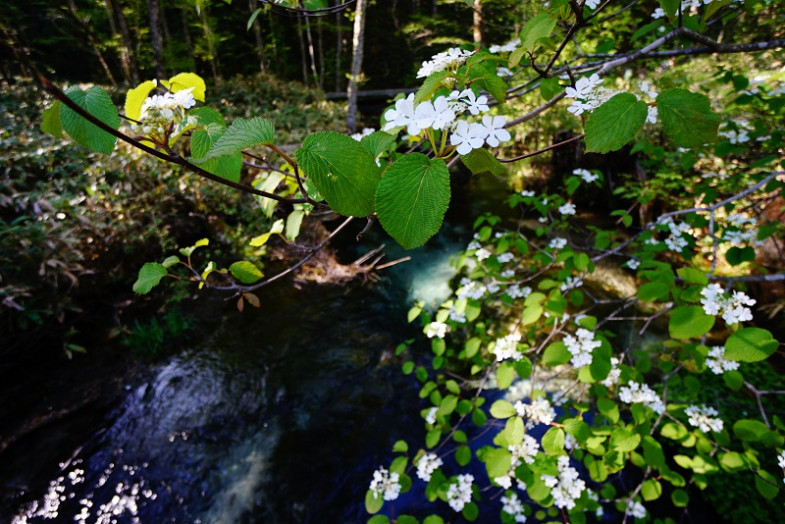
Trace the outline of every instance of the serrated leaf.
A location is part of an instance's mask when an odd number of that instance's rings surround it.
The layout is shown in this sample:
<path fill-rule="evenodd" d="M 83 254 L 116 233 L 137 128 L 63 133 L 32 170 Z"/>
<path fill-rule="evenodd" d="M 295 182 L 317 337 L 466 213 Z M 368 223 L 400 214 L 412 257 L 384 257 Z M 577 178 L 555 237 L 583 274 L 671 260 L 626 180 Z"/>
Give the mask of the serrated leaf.
<path fill-rule="evenodd" d="M 209 126 L 211 124 L 215 124 L 225 128 L 226 124 L 222 115 L 216 110 L 210 107 L 202 106 L 190 110 L 188 114 L 197 118 L 198 125 L 205 127 Z"/>
<path fill-rule="evenodd" d="M 527 52 L 533 51 L 539 41 L 549 37 L 556 25 L 556 20 L 546 13 L 542 13 L 531 19 L 525 24 L 521 31 L 520 36 L 521 41 L 520 48 Z"/>
<path fill-rule="evenodd" d="M 230 156 L 207 159 L 209 151 L 225 132 L 226 129 L 215 123 L 208 125 L 206 129 L 198 129 L 193 131 L 190 144 L 191 148 L 192 160 L 194 163 L 199 164 L 202 169 L 226 179 L 235 182 L 239 182 L 241 174 L 242 164 L 242 154 L 238 152 Z"/>
<path fill-rule="evenodd" d="M 296 152 L 297 162 L 334 211 L 343 215 L 363 217 L 372 214 L 375 210 L 376 192 L 380 177 L 379 169 L 370 153 L 358 142 L 343 134 L 328 131 L 313 134 L 306 138 L 301 149 Z"/>
<path fill-rule="evenodd" d="M 468 169 L 474 174 L 479 174 L 489 172 L 495 175 L 500 176 L 506 174 L 506 169 L 491 152 L 483 148 L 473 150 L 469 153 L 465 155 L 461 155 L 461 160 Z"/>
<path fill-rule="evenodd" d="M 733 334 L 726 340 L 725 347 L 725 358 L 731 360 L 743 362 L 754 362 L 765 360 L 777 350 L 779 343 L 768 330 L 751 327 L 741 329 Z"/>
<path fill-rule="evenodd" d="M 649 435 L 643 436 L 642 445 L 646 462 L 657 469 L 661 469 L 666 467 L 666 461 L 662 446 L 659 442 Z"/>
<path fill-rule="evenodd" d="M 392 143 L 396 141 L 396 136 L 390 134 L 382 131 L 376 131 L 362 138 L 360 142 L 363 147 L 371 154 L 374 159 L 376 159 L 384 153 Z"/>
<path fill-rule="evenodd" d="M 244 284 L 253 284 L 263 277 L 263 273 L 252 263 L 248 261 L 239 261 L 232 264 L 229 268 L 229 270 L 232 276 Z"/>
<path fill-rule="evenodd" d="M 65 131 L 78 143 L 94 151 L 110 155 L 115 146 L 117 138 L 88 121 L 65 105 L 60 105 L 60 120 Z M 117 130 L 120 121 L 117 109 L 108 94 L 102 89 L 96 86 L 92 86 L 85 92 L 74 86 L 65 91 L 67 96 L 83 109 L 112 128 Z"/>
<path fill-rule="evenodd" d="M 683 89 L 676 88 L 664 90 L 657 96 L 657 105 L 659 118 L 662 122 L 664 131 L 674 142 L 677 146 L 687 148 L 697 147 L 707 143 L 712 143 L 716 141 L 720 117 L 711 111 L 710 101 L 706 96 Z"/>
<path fill-rule="evenodd" d="M 134 120 L 139 120 L 141 116 L 141 110 L 151 91 L 155 89 L 157 85 L 156 80 L 148 80 L 131 89 L 127 92 L 124 107 L 125 116 Z"/>
<path fill-rule="evenodd" d="M 62 129 L 62 125 L 60 119 L 60 110 L 61 102 L 56 100 L 53 105 L 42 113 L 41 131 L 57 138 L 63 138 Z"/>
<path fill-rule="evenodd" d="M 205 158 L 209 159 L 217 157 L 223 157 L 233 155 L 245 149 L 261 145 L 270 145 L 274 143 L 274 127 L 272 121 L 258 117 L 250 119 L 236 119 L 215 142 L 208 153 Z"/>
<path fill-rule="evenodd" d="M 683 279 L 686 283 L 691 284 L 695 284 L 705 286 L 708 284 L 708 278 L 705 272 L 699 270 L 694 268 L 686 267 L 677 269 L 677 275 Z"/>
<path fill-rule="evenodd" d="M 415 105 L 427 100 L 430 100 L 435 92 L 441 88 L 446 86 L 443 85 L 444 80 L 448 77 L 453 77 L 453 73 L 448 70 L 441 70 L 443 71 L 438 71 L 430 75 L 423 81 L 422 85 L 415 94 L 414 101 Z"/>
<path fill-rule="evenodd" d="M 159 284 L 162 278 L 168 274 L 166 267 L 158 263 L 145 263 L 140 270 L 136 281 L 133 286 L 133 291 L 143 295 L 149 293 L 152 288 Z"/>
<path fill-rule="evenodd" d="M 386 169 L 377 190 L 376 199 L 376 208 L 379 221 L 386 231 L 406 250 L 421 246 L 440 229 L 450 200 L 449 173 L 443 159 L 430 159 L 421 153 L 413 153 L 400 158 Z"/>
<path fill-rule="evenodd" d="M 679 306 L 672 311 L 668 327 L 669 333 L 672 338 L 684 340 L 692 338 L 698 338 L 709 332 L 715 323 L 715 317 L 712 315 L 707 315 L 701 306 Z"/>
<path fill-rule="evenodd" d="M 588 152 L 606 153 L 610 151 L 618 150 L 633 139 L 635 134 L 645 122 L 648 112 L 646 103 L 638 100 L 632 93 L 619 93 L 596 109 L 586 122 L 586 143 Z"/>
<path fill-rule="evenodd" d="M 161 84 L 173 93 L 190 88 L 193 88 L 192 92 L 194 99 L 203 102 L 205 101 L 206 86 L 204 80 L 196 74 L 187 72 L 185 73 L 181 73 L 172 77 L 167 81 L 161 81 Z"/>

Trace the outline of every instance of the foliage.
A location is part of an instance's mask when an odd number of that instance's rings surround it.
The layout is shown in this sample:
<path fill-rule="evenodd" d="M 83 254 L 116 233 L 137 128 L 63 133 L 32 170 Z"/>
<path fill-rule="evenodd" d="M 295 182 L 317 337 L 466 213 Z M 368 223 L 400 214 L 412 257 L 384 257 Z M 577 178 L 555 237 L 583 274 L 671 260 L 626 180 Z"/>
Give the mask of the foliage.
<path fill-rule="evenodd" d="M 188 339 L 189 333 L 194 326 L 194 320 L 175 308 L 165 313 L 160 319 L 155 316 L 146 322 L 135 321 L 129 333 L 122 340 L 123 344 L 140 356 L 157 357 L 166 352 L 173 346 L 181 344 Z"/>

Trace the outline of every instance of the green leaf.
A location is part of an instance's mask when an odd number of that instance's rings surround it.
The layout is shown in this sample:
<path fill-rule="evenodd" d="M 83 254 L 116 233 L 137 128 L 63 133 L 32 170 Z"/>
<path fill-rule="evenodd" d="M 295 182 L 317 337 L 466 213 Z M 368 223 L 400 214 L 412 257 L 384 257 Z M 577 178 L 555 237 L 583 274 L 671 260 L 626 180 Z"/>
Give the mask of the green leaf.
<path fill-rule="evenodd" d="M 684 267 L 677 270 L 677 275 L 683 279 L 687 284 L 695 284 L 705 286 L 708 284 L 708 278 L 705 272 L 692 268 L 688 267 Z"/>
<path fill-rule="evenodd" d="M 734 422 L 733 428 L 734 434 L 740 439 L 744 441 L 759 441 L 763 436 L 769 432 L 768 428 L 764 423 L 757 420 L 745 419 Z"/>
<path fill-rule="evenodd" d="M 367 512 L 373 514 L 378 512 L 382 507 L 384 503 L 384 500 L 382 496 L 369 489 L 366 493 L 365 500 L 365 506 Z"/>
<path fill-rule="evenodd" d="M 546 13 L 542 13 L 529 20 L 522 29 L 520 35 L 521 43 L 520 48 L 527 52 L 532 52 L 536 47 L 540 40 L 548 38 L 556 25 L 556 20 Z"/>
<path fill-rule="evenodd" d="M 444 84 L 444 80 L 449 77 L 453 77 L 454 75 L 450 70 L 442 70 L 429 75 L 423 82 L 421 87 L 417 91 L 414 97 L 414 104 L 416 105 L 424 101 L 430 100 L 437 90 L 443 87 L 447 87 Z"/>
<path fill-rule="evenodd" d="M 710 331 L 716 321 L 714 315 L 707 315 L 701 306 L 679 306 L 672 311 L 669 323 L 669 333 L 672 338 L 681 339 L 699 338 Z"/>
<path fill-rule="evenodd" d="M 461 159 L 465 166 L 474 174 L 479 174 L 489 172 L 495 175 L 500 176 L 504 175 L 506 171 L 505 167 L 501 164 L 491 152 L 483 148 L 473 150 L 469 153 L 465 155 L 461 155 Z"/>
<path fill-rule="evenodd" d="M 720 465 L 725 471 L 732 472 L 739 471 L 747 468 L 747 466 L 741 454 L 732 451 L 719 454 L 719 461 Z"/>
<path fill-rule="evenodd" d="M 384 229 L 405 249 L 411 249 L 422 245 L 441 228 L 442 222 L 450 200 L 449 173 L 443 159 L 430 159 L 421 153 L 413 153 L 400 158 L 385 170 L 376 195 L 376 207 L 379 220 Z"/>
<path fill-rule="evenodd" d="M 206 160 L 207 155 L 215 143 L 225 132 L 225 128 L 216 123 L 207 125 L 206 129 L 197 129 L 193 131 L 190 145 L 191 149 L 192 161 L 200 166 L 204 170 L 233 182 L 239 182 L 241 174 L 242 164 L 242 154 L 238 152 L 230 156 L 214 158 Z"/>
<path fill-rule="evenodd" d="M 216 110 L 210 107 L 203 106 L 191 109 L 188 114 L 192 116 L 196 117 L 197 121 L 200 126 L 206 127 L 212 124 L 216 124 L 223 128 L 227 127 L 225 121 L 222 115 Z"/>
<path fill-rule="evenodd" d="M 707 143 L 712 143 L 716 141 L 720 117 L 711 111 L 710 102 L 706 96 L 683 89 L 676 88 L 664 90 L 657 98 L 657 105 L 659 117 L 663 124 L 664 131 L 674 142 L 677 146 L 687 148 L 697 147 Z"/>
<path fill-rule="evenodd" d="M 560 341 L 549 344 L 545 350 L 542 357 L 542 364 L 546 366 L 555 366 L 564 364 L 570 361 L 572 354 L 568 351 L 564 342 Z"/>
<path fill-rule="evenodd" d="M 140 270 L 136 281 L 133 286 L 133 291 L 143 295 L 149 293 L 152 288 L 159 284 L 162 278 L 168 274 L 166 267 L 158 263 L 145 263 Z"/>
<path fill-rule="evenodd" d="M 249 18 L 247 24 L 247 31 L 251 31 L 250 30 L 254 23 L 256 19 L 262 10 L 262 8 L 256 8 Z"/>
<path fill-rule="evenodd" d="M 465 346 L 464 346 L 466 358 L 471 358 L 478 353 L 482 341 L 478 338 L 474 337 L 466 341 Z"/>
<path fill-rule="evenodd" d="M 662 494 L 662 486 L 658 480 L 654 479 L 649 479 L 642 484 L 641 489 L 641 495 L 645 501 L 650 501 L 658 499 Z"/>
<path fill-rule="evenodd" d="M 648 112 L 646 103 L 638 100 L 632 93 L 619 93 L 596 109 L 587 120 L 586 127 L 586 143 L 588 152 L 606 153 L 610 151 L 618 150 L 633 139 L 635 134 L 645 121 Z"/>
<path fill-rule="evenodd" d="M 747 246 L 741 248 L 737 246 L 730 247 L 725 254 L 726 259 L 730 265 L 735 266 L 742 264 L 744 262 L 749 262 L 755 260 L 755 251 L 753 247 Z"/>
<path fill-rule="evenodd" d="M 462 515 L 467 521 L 472 522 L 476 520 L 479 515 L 479 509 L 477 505 L 473 502 L 468 502 L 470 503 L 465 504 L 461 511 Z"/>
<path fill-rule="evenodd" d="M 390 134 L 382 131 L 376 131 L 362 138 L 360 142 L 363 147 L 376 159 L 381 156 L 396 139 L 396 136 Z"/>
<path fill-rule="evenodd" d="M 444 522 L 443 518 L 437 515 L 430 515 L 424 519 L 423 524 L 444 524 Z"/>
<path fill-rule="evenodd" d="M 274 193 L 285 176 L 285 174 L 275 171 L 265 173 L 261 173 L 252 183 L 253 187 L 259 190 L 270 193 Z M 278 201 L 266 197 L 255 195 L 255 197 L 260 206 L 261 211 L 267 218 L 271 218 Z"/>
<path fill-rule="evenodd" d="M 597 401 L 597 406 L 599 410 L 610 422 L 615 424 L 619 419 L 619 410 L 617 404 L 611 400 L 606 398 L 599 398 Z"/>
<path fill-rule="evenodd" d="M 564 421 L 564 428 L 566 432 L 576 439 L 580 443 L 585 442 L 590 436 L 589 426 L 582 420 L 578 418 L 571 418 Z"/>
<path fill-rule="evenodd" d="M 493 479 L 499 477 L 506 475 L 509 472 L 511 464 L 511 454 L 507 449 L 499 448 L 494 448 L 486 451 L 484 458 L 489 478 Z"/>
<path fill-rule="evenodd" d="M 674 506 L 679 507 L 686 507 L 689 502 L 689 496 L 685 490 L 679 489 L 675 489 L 671 494 L 671 498 Z"/>
<path fill-rule="evenodd" d="M 173 93 L 190 88 L 193 88 L 192 92 L 194 99 L 203 102 L 205 101 L 206 86 L 204 80 L 195 73 L 181 73 L 172 77 L 167 81 L 161 81 L 161 84 Z"/>
<path fill-rule="evenodd" d="M 623 453 L 632 451 L 637 448 L 641 440 L 641 436 L 633 431 L 626 428 L 617 428 L 611 433 L 610 444 L 611 448 Z"/>
<path fill-rule="evenodd" d="M 370 153 L 358 142 L 343 134 L 328 131 L 316 133 L 306 138 L 301 149 L 296 154 L 300 166 L 335 212 L 348 216 L 368 216 L 375 211 L 376 190 L 379 183 L 379 169 Z"/>
<path fill-rule="evenodd" d="M 110 155 L 115 146 L 117 138 L 93 124 L 63 104 L 60 108 L 60 120 L 65 131 L 78 143 L 94 151 Z M 102 89 L 96 86 L 92 86 L 85 92 L 74 86 L 65 91 L 67 96 L 83 109 L 113 129 L 118 129 L 120 121 L 117 109 L 108 94 Z"/>
<path fill-rule="evenodd" d="M 125 116 L 134 120 L 139 120 L 141 116 L 141 110 L 151 91 L 155 89 L 157 85 L 156 80 L 148 80 L 129 90 L 126 95 L 124 108 Z"/>
<path fill-rule="evenodd" d="M 252 263 L 248 261 L 239 261 L 232 264 L 229 268 L 229 270 L 232 276 L 244 284 L 253 284 L 263 277 L 262 272 Z"/>
<path fill-rule="evenodd" d="M 646 434 L 642 441 L 642 445 L 646 462 L 657 469 L 661 469 L 666 466 L 665 457 L 661 444 L 652 437 Z"/>
<path fill-rule="evenodd" d="M 180 261 L 178 257 L 173 255 L 168 257 L 163 261 L 162 265 L 166 268 L 168 268 L 176 264 Z"/>
<path fill-rule="evenodd" d="M 300 209 L 296 209 L 288 215 L 286 222 L 285 236 L 288 240 L 293 241 L 296 239 L 299 233 L 301 225 L 304 215 L 304 211 Z"/>
<path fill-rule="evenodd" d="M 205 158 L 208 159 L 233 155 L 245 149 L 261 145 L 270 145 L 274 143 L 274 127 L 271 121 L 258 117 L 256 117 L 248 120 L 244 119 L 236 119 L 216 141 L 211 148 Z"/>
<path fill-rule="evenodd" d="M 556 427 L 551 427 L 543 436 L 541 441 L 544 451 L 550 456 L 557 456 L 565 453 L 564 449 L 565 435 L 563 429 Z"/>
<path fill-rule="evenodd" d="M 269 231 L 258 236 L 253 238 L 248 244 L 254 247 L 260 247 L 264 245 L 269 239 L 271 235 L 276 234 L 282 233 L 284 230 L 284 226 L 283 219 L 279 219 L 274 222 Z"/>
<path fill-rule="evenodd" d="M 456 462 L 461 466 L 465 466 L 470 462 L 472 457 L 471 448 L 467 445 L 462 445 L 456 448 L 455 457 Z"/>
<path fill-rule="evenodd" d="M 63 138 L 62 129 L 62 125 L 60 119 L 60 110 L 61 102 L 56 100 L 53 105 L 42 113 L 41 131 L 49 134 L 57 138 Z"/>
<path fill-rule="evenodd" d="M 648 302 L 667 298 L 671 289 L 672 285 L 668 283 L 660 281 L 654 281 L 642 285 L 638 290 L 637 296 L 640 301 Z"/>
<path fill-rule="evenodd" d="M 532 324 L 538 321 L 541 317 L 544 312 L 543 306 L 536 304 L 524 307 L 521 319 L 521 323 L 523 326 Z"/>
<path fill-rule="evenodd" d="M 779 344 L 768 330 L 752 327 L 747 328 L 743 328 L 733 334 L 726 340 L 725 347 L 725 358 L 731 360 L 745 362 L 755 362 L 764 360 L 774 353 L 777 349 Z"/>
<path fill-rule="evenodd" d="M 511 417 L 517 413 L 513 405 L 509 401 L 503 400 L 497 400 L 491 405 L 490 412 L 492 416 L 498 419 L 505 419 Z"/>
<path fill-rule="evenodd" d="M 680 4 L 680 0 L 659 0 L 660 5 L 670 19 L 674 18 Z"/>
<path fill-rule="evenodd" d="M 497 385 L 499 389 L 507 389 L 510 385 L 515 375 L 515 371 L 511 362 L 506 362 L 501 364 L 500 364 L 496 374 L 497 381 Z"/>
<path fill-rule="evenodd" d="M 759 493 L 767 500 L 772 500 L 776 498 L 779 492 L 780 481 L 771 474 L 765 470 L 759 469 L 755 478 L 755 486 Z"/>

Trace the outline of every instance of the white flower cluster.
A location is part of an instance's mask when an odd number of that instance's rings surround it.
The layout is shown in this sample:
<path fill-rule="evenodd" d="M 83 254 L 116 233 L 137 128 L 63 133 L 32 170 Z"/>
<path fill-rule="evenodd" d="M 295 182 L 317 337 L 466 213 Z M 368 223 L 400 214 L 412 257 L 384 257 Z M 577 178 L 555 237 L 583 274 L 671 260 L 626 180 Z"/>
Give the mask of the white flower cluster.
<path fill-rule="evenodd" d="M 567 87 L 565 91 L 565 97 L 575 99 L 568 108 L 568 112 L 578 116 L 586 112 L 591 112 L 615 95 L 620 91 L 601 87 L 602 80 L 596 73 L 588 77 L 582 77 L 576 82 L 575 87 Z"/>
<path fill-rule="evenodd" d="M 351 139 L 352 138 L 357 141 L 360 141 L 365 137 L 375 132 L 375 128 L 368 128 L 366 127 L 360 132 L 351 135 Z"/>
<path fill-rule="evenodd" d="M 175 115 L 175 111 L 179 111 L 193 107 L 196 103 L 192 92 L 194 88 L 187 88 L 174 93 L 169 92 L 162 95 L 154 95 L 147 98 L 142 107 L 140 120 L 153 119 L 171 120 Z"/>
<path fill-rule="evenodd" d="M 637 501 L 629 500 L 627 507 L 627 514 L 632 517 L 642 519 L 646 518 L 647 511 L 643 504 Z"/>
<path fill-rule="evenodd" d="M 615 357 L 611 357 L 611 363 L 612 367 L 607 377 L 601 381 L 602 385 L 609 388 L 614 386 L 618 384 L 621 372 L 621 369 L 619 368 L 620 360 Z"/>
<path fill-rule="evenodd" d="M 460 280 L 460 287 L 456 290 L 456 294 L 459 299 L 464 299 L 471 298 L 477 300 L 481 299 L 486 294 L 487 290 L 486 286 L 480 283 L 465 277 Z"/>
<path fill-rule="evenodd" d="M 476 250 L 474 254 L 478 261 L 482 261 L 490 257 L 492 254 L 491 252 L 483 247 L 480 247 L 482 248 Z"/>
<path fill-rule="evenodd" d="M 501 497 L 502 507 L 503 512 L 513 517 L 514 521 L 517 523 L 525 523 L 527 519 L 524 513 L 524 508 L 516 492 L 512 492 L 509 496 L 505 495 Z"/>
<path fill-rule="evenodd" d="M 428 411 L 425 417 L 425 421 L 430 424 L 435 424 L 436 422 L 436 416 L 438 411 L 438 407 L 431 407 Z"/>
<path fill-rule="evenodd" d="M 563 215 L 575 215 L 576 213 L 576 208 L 574 204 L 570 203 L 566 203 L 564 204 L 558 208 L 558 211 Z"/>
<path fill-rule="evenodd" d="M 513 471 L 521 464 L 521 460 L 528 464 L 534 463 L 534 458 L 540 449 L 540 444 L 535 438 L 528 434 L 525 434 L 521 443 L 517 445 L 512 445 L 507 448 L 511 454 L 511 468 Z"/>
<path fill-rule="evenodd" d="M 724 425 L 722 418 L 716 418 L 719 414 L 717 410 L 712 407 L 704 405 L 697 406 L 691 405 L 685 409 L 685 414 L 689 417 L 688 422 L 693 426 L 698 428 L 706 434 L 710 431 L 721 432 Z"/>
<path fill-rule="evenodd" d="M 517 401 L 514 406 L 518 416 L 528 419 L 526 423 L 527 427 L 532 427 L 539 424 L 543 424 L 550 425 L 557 416 L 549 401 L 545 398 L 540 398 L 531 401 L 531 404 L 525 404 L 521 401 Z"/>
<path fill-rule="evenodd" d="M 454 322 L 459 323 L 466 323 L 467 321 L 466 317 L 464 312 L 458 312 L 454 303 L 450 308 L 449 313 L 449 319 Z"/>
<path fill-rule="evenodd" d="M 716 284 L 710 284 L 701 291 L 702 297 L 700 301 L 706 314 L 711 315 L 716 315 L 721 314 L 726 324 L 731 325 L 740 322 L 752 320 L 752 314 L 750 309 L 745 306 L 752 306 L 757 302 L 741 291 L 734 291 L 731 296 L 727 296 L 720 285 Z"/>
<path fill-rule="evenodd" d="M 524 286 L 522 289 L 519 284 L 514 284 L 510 286 L 504 291 L 513 299 L 518 298 L 524 298 L 531 294 L 532 290 L 529 286 Z"/>
<path fill-rule="evenodd" d="M 465 120 L 458 120 L 450 137 L 450 144 L 457 147 L 457 152 L 462 155 L 467 154 L 473 150 L 481 147 L 486 144 L 492 147 L 498 146 L 501 142 L 505 142 L 511 139 L 511 135 L 504 127 L 507 119 L 503 116 L 492 116 L 486 115 L 482 117 L 482 124 L 478 123 L 470 123 Z"/>
<path fill-rule="evenodd" d="M 682 0 L 681 5 L 681 11 L 685 13 L 689 11 L 696 11 L 702 4 L 706 5 L 710 4 L 714 0 Z M 656 9 L 652 15 L 652 18 L 657 19 L 667 16 L 665 12 L 661 7 Z"/>
<path fill-rule="evenodd" d="M 510 252 L 506 252 L 497 256 L 497 260 L 501 263 L 504 264 L 510 262 L 514 260 L 514 255 Z"/>
<path fill-rule="evenodd" d="M 592 351 L 601 345 L 601 341 L 594 339 L 594 333 L 584 328 L 579 328 L 576 332 L 576 336 L 570 335 L 565 336 L 564 342 L 569 352 L 573 355 L 571 361 L 572 365 L 577 368 L 592 364 Z"/>
<path fill-rule="evenodd" d="M 736 370 L 740 366 L 739 362 L 729 360 L 724 357 L 725 349 L 723 346 L 715 346 L 709 351 L 705 362 L 708 368 L 715 374 L 722 374 L 726 371 Z"/>
<path fill-rule="evenodd" d="M 722 240 L 735 245 L 746 244 L 762 244 L 757 239 L 758 230 L 754 227 L 758 224 L 755 219 L 741 214 L 732 214 L 727 217 L 729 225 L 737 229 L 729 229 L 727 228 L 723 231 Z"/>
<path fill-rule="evenodd" d="M 585 482 L 579 478 L 578 470 L 570 466 L 570 460 L 568 456 L 561 455 L 558 459 L 558 477 L 547 475 L 542 475 L 541 478 L 545 485 L 552 488 L 551 494 L 554 499 L 554 505 L 559 508 L 563 508 L 570 510 L 575 507 L 575 500 L 579 498 L 586 487 Z"/>
<path fill-rule="evenodd" d="M 586 169 L 580 168 L 573 171 L 573 175 L 580 177 L 583 181 L 587 183 L 591 183 L 599 179 L 598 175 Z"/>
<path fill-rule="evenodd" d="M 468 51 L 457 48 L 451 48 L 445 51 L 432 56 L 431 60 L 423 62 L 417 74 L 417 78 L 424 78 L 429 76 L 433 73 L 450 68 L 454 68 L 463 64 L 469 56 L 473 55 L 473 51 Z"/>
<path fill-rule="evenodd" d="M 560 289 L 563 292 L 583 286 L 583 281 L 580 277 L 568 276 L 565 281 L 565 282 L 561 284 Z"/>
<path fill-rule="evenodd" d="M 688 234 L 691 228 L 689 224 L 681 222 L 674 222 L 670 216 L 664 219 L 658 219 L 657 225 L 663 225 L 667 226 L 670 233 L 669 237 L 664 241 L 670 251 L 680 252 L 688 246 L 688 241 L 684 238 L 684 234 Z"/>
<path fill-rule="evenodd" d="M 444 323 L 440 322 L 431 322 L 425 329 L 425 333 L 428 338 L 434 338 L 434 337 L 442 339 L 446 334 L 450 327 Z"/>
<path fill-rule="evenodd" d="M 665 411 L 665 406 L 661 398 L 645 383 L 638 383 L 633 381 L 626 386 L 621 386 L 619 393 L 619 397 L 621 401 L 629 404 L 636 403 L 640 403 L 654 410 L 656 413 L 661 414 Z"/>
<path fill-rule="evenodd" d="M 782 451 L 778 456 L 778 463 L 779 467 L 785 469 L 785 451 Z"/>
<path fill-rule="evenodd" d="M 495 354 L 497 363 L 511 358 L 517 361 L 522 358 L 522 354 L 517 349 L 518 342 L 522 339 L 520 333 L 513 333 L 504 337 L 496 339 L 493 353 Z"/>
<path fill-rule="evenodd" d="M 474 478 L 472 474 L 463 474 L 457 476 L 457 484 L 451 484 L 448 489 L 446 495 L 450 506 L 454 511 L 459 512 L 462 510 L 465 505 L 471 501 L 472 485 Z"/>
<path fill-rule="evenodd" d="M 554 249 L 561 249 L 565 247 L 567 243 L 567 239 L 566 239 L 562 237 L 556 237 L 552 239 L 548 245 L 549 248 Z"/>
<path fill-rule="evenodd" d="M 391 501 L 397 499 L 400 493 L 401 487 L 398 473 L 390 473 L 385 467 L 381 467 L 373 473 L 373 478 L 368 489 L 373 492 L 374 498 L 381 496 L 387 501 Z"/>
<path fill-rule="evenodd" d="M 625 264 L 627 267 L 634 271 L 635 269 L 636 271 L 640 264 L 640 259 L 630 258 Z"/>
<path fill-rule="evenodd" d="M 503 45 L 491 45 L 488 49 L 490 53 L 513 52 L 521 43 L 520 39 L 514 39 Z"/>
<path fill-rule="evenodd" d="M 417 464 L 417 475 L 422 481 L 429 482 L 433 472 L 439 467 L 442 466 L 443 462 L 435 453 L 425 453 L 420 459 Z"/>

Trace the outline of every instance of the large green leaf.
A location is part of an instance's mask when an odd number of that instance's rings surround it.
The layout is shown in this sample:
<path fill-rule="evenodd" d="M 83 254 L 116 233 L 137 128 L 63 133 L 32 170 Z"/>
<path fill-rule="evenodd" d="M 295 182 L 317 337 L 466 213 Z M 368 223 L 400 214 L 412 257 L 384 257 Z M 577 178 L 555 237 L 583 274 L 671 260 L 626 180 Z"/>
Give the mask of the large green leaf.
<path fill-rule="evenodd" d="M 375 159 L 382 155 L 396 139 L 396 137 L 388 133 L 381 131 L 376 131 L 362 138 L 360 142 L 373 157 Z"/>
<path fill-rule="evenodd" d="M 137 120 L 141 117 L 141 110 L 144 103 L 152 90 L 156 88 L 157 82 L 153 80 L 148 80 L 127 92 L 124 108 L 125 116 L 132 119 Z"/>
<path fill-rule="evenodd" d="M 669 323 L 669 333 L 672 338 L 679 339 L 684 339 L 697 338 L 707 333 L 713 327 L 715 320 L 715 316 L 706 314 L 701 306 L 679 306 L 672 311 Z"/>
<path fill-rule="evenodd" d="M 232 276 L 244 284 L 253 284 L 263 277 L 263 273 L 250 261 L 239 261 L 230 265 L 229 270 Z"/>
<path fill-rule="evenodd" d="M 140 270 L 136 281 L 133 286 L 133 291 L 139 294 L 146 294 L 159 283 L 162 278 L 168 274 L 168 270 L 164 265 L 157 263 L 145 263 Z"/>
<path fill-rule="evenodd" d="M 533 51 L 540 40 L 548 38 L 556 25 L 556 20 L 546 13 L 542 13 L 531 19 L 525 24 L 520 33 L 521 39 L 521 43 L 520 48 L 527 52 Z"/>
<path fill-rule="evenodd" d="M 63 128 L 75 141 L 94 151 L 109 154 L 113 151 L 117 138 L 88 121 L 62 103 L 60 107 L 60 118 Z M 114 129 L 118 129 L 120 121 L 117 109 L 108 94 L 102 89 L 96 86 L 91 87 L 85 92 L 75 86 L 66 90 L 66 95 L 78 105 L 95 117 Z"/>
<path fill-rule="evenodd" d="M 376 193 L 376 205 L 379 221 L 387 232 L 406 249 L 414 248 L 422 245 L 441 228 L 442 222 L 450 200 L 449 172 L 443 159 L 430 159 L 421 153 L 413 153 L 400 158 L 385 171 Z"/>
<path fill-rule="evenodd" d="M 726 341 L 724 355 L 726 359 L 745 362 L 755 362 L 763 360 L 767 358 L 777 350 L 779 344 L 769 331 L 761 328 L 750 327 L 741 329 L 730 336 Z"/>
<path fill-rule="evenodd" d="M 60 110 L 61 102 L 57 100 L 53 105 L 42 113 L 42 122 L 40 127 L 42 131 L 51 135 L 57 138 L 63 138 L 62 129 L 62 125 L 60 119 Z"/>
<path fill-rule="evenodd" d="M 604 153 L 617 150 L 632 140 L 635 134 L 645 121 L 648 113 L 646 102 L 638 101 L 635 96 L 629 93 L 619 93 L 595 110 L 589 118 L 586 124 L 586 143 L 588 152 Z"/>
<path fill-rule="evenodd" d="M 200 165 L 205 170 L 228 180 L 239 183 L 242 166 L 242 154 L 237 152 L 229 156 L 218 157 L 205 160 L 209 152 L 216 142 L 225 133 L 225 128 L 218 124 L 211 124 L 205 129 L 198 129 L 193 131 L 191 138 L 191 147 L 192 161 Z"/>
<path fill-rule="evenodd" d="M 486 148 L 473 149 L 469 154 L 461 155 L 461 159 L 465 166 L 474 174 L 489 172 L 495 175 L 503 175 L 507 172 L 505 168 Z"/>
<path fill-rule="evenodd" d="M 237 119 L 233 122 L 213 145 L 205 158 L 209 159 L 217 157 L 229 156 L 239 152 L 244 149 L 254 147 L 260 145 L 270 145 L 274 143 L 274 127 L 271 121 L 258 117 L 250 119 Z"/>
<path fill-rule="evenodd" d="M 720 121 L 720 117 L 711 111 L 710 102 L 706 96 L 683 89 L 676 88 L 665 90 L 658 95 L 657 100 L 658 115 L 662 122 L 665 133 L 674 141 L 677 146 L 687 148 L 696 147 L 716 141 L 717 131 Z"/>
<path fill-rule="evenodd" d="M 348 216 L 367 216 L 373 213 L 375 209 L 376 190 L 379 183 L 379 169 L 370 153 L 358 142 L 343 134 L 328 131 L 315 133 L 306 138 L 301 149 L 296 152 L 297 162 L 335 212 Z"/>

